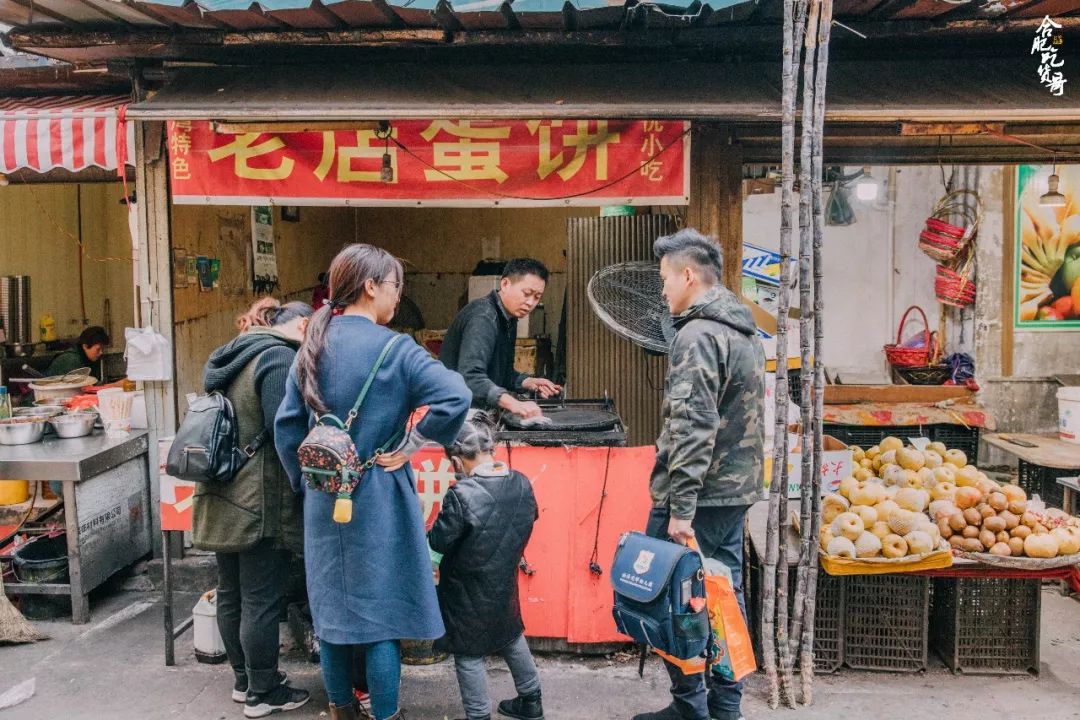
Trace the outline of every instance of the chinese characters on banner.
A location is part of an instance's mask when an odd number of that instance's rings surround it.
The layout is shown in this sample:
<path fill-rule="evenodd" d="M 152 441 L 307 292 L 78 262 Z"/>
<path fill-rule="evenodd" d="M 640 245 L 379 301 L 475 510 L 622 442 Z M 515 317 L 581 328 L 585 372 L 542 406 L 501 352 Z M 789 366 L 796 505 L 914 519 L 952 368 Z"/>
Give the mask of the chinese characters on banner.
<path fill-rule="evenodd" d="M 1061 69 L 1064 65 L 1064 60 L 1057 55 L 1065 39 L 1060 32 L 1062 25 L 1053 21 L 1049 16 L 1045 16 L 1036 32 L 1032 48 L 1031 54 L 1039 57 L 1038 75 L 1041 83 L 1054 95 L 1061 97 L 1064 93 L 1064 86 L 1067 81 Z"/>
<path fill-rule="evenodd" d="M 514 121 L 436 120 L 394 122 L 389 139 L 377 136 L 376 130 L 221 134 L 205 121 L 170 122 L 168 126 L 173 201 L 183 204 L 325 204 L 483 206 L 653 204 L 686 204 L 689 191 L 689 123 L 678 121 L 555 120 Z"/>

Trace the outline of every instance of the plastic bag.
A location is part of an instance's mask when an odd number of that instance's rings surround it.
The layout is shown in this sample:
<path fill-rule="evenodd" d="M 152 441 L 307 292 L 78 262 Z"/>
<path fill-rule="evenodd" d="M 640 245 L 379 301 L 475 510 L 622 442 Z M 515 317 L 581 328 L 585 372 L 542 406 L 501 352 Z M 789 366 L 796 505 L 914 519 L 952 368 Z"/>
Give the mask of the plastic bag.
<path fill-rule="evenodd" d="M 707 607 L 714 636 L 711 667 L 726 680 L 736 682 L 756 670 L 756 663 L 747 626 L 737 599 L 727 567 L 718 572 L 712 563 L 706 562 L 705 582 Z M 706 661 L 704 657 L 687 660 L 678 659 L 657 650 L 658 655 L 680 668 L 684 674 L 691 675 L 705 673 Z"/>
<path fill-rule="evenodd" d="M 164 337 L 149 327 L 144 329 L 132 328 L 125 328 L 127 371 L 127 377 L 131 380 L 154 381 L 167 381 L 172 379 L 172 354 L 170 345 Z"/>

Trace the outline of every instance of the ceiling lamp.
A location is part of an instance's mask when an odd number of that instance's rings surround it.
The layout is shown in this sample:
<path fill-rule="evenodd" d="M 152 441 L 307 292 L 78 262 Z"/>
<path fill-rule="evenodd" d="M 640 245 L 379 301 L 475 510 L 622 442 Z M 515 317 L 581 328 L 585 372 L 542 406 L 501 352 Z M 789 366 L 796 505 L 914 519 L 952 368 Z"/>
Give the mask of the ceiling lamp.
<path fill-rule="evenodd" d="M 1047 183 L 1047 192 L 1041 195 L 1039 202 L 1040 206 L 1049 207 L 1062 207 L 1066 205 L 1066 199 L 1064 195 L 1059 192 L 1059 185 L 1060 179 L 1056 172 L 1056 162 L 1053 171 L 1049 177 Z"/>

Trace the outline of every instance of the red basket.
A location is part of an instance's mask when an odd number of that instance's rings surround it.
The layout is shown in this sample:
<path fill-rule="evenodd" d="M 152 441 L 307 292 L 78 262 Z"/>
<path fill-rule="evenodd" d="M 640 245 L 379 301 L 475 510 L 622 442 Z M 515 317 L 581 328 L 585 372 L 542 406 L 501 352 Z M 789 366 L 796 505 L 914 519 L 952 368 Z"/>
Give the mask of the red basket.
<path fill-rule="evenodd" d="M 939 201 L 919 237 L 919 247 L 926 254 L 940 263 L 950 263 L 968 246 L 975 234 L 981 219 L 981 204 L 977 194 L 970 190 L 957 190 L 949 193 Z M 945 219 L 952 215 L 960 215 L 967 224 L 963 226 L 954 225 Z M 970 196 L 975 199 L 973 204 L 966 203 L 965 196 Z"/>
<path fill-rule="evenodd" d="M 976 283 L 965 275 L 939 264 L 935 281 L 935 292 L 939 301 L 952 306 L 964 308 L 974 304 L 976 296 Z"/>
<path fill-rule="evenodd" d="M 917 306 L 911 306 L 905 312 L 898 327 L 896 344 L 884 345 L 883 350 L 890 364 L 897 367 L 918 367 L 930 365 L 936 353 L 934 337 L 930 330 L 927 318 L 923 310 Z M 909 348 L 900 346 L 903 341 L 903 331 L 910 314 L 916 310 L 921 317 L 924 327 L 924 341 L 922 346 Z"/>
<path fill-rule="evenodd" d="M 921 232 L 919 238 L 919 247 L 926 254 L 939 262 L 949 262 L 957 255 L 964 246 L 964 242 L 960 239 L 947 234 L 934 232 L 928 229 Z"/>

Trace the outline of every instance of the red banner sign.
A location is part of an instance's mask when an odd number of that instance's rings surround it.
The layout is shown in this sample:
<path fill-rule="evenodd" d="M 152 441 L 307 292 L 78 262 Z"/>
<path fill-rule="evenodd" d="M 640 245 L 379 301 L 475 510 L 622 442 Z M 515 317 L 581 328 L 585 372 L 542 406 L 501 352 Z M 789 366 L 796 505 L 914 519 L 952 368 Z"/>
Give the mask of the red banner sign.
<path fill-rule="evenodd" d="M 674 205 L 687 204 L 689 191 L 689 123 L 681 121 L 550 120 L 522 121 L 435 120 L 393 122 L 388 137 L 376 130 L 224 134 L 205 121 L 173 122 L 168 123 L 171 181 L 174 202 L 184 204 L 243 204 L 409 206 Z"/>

